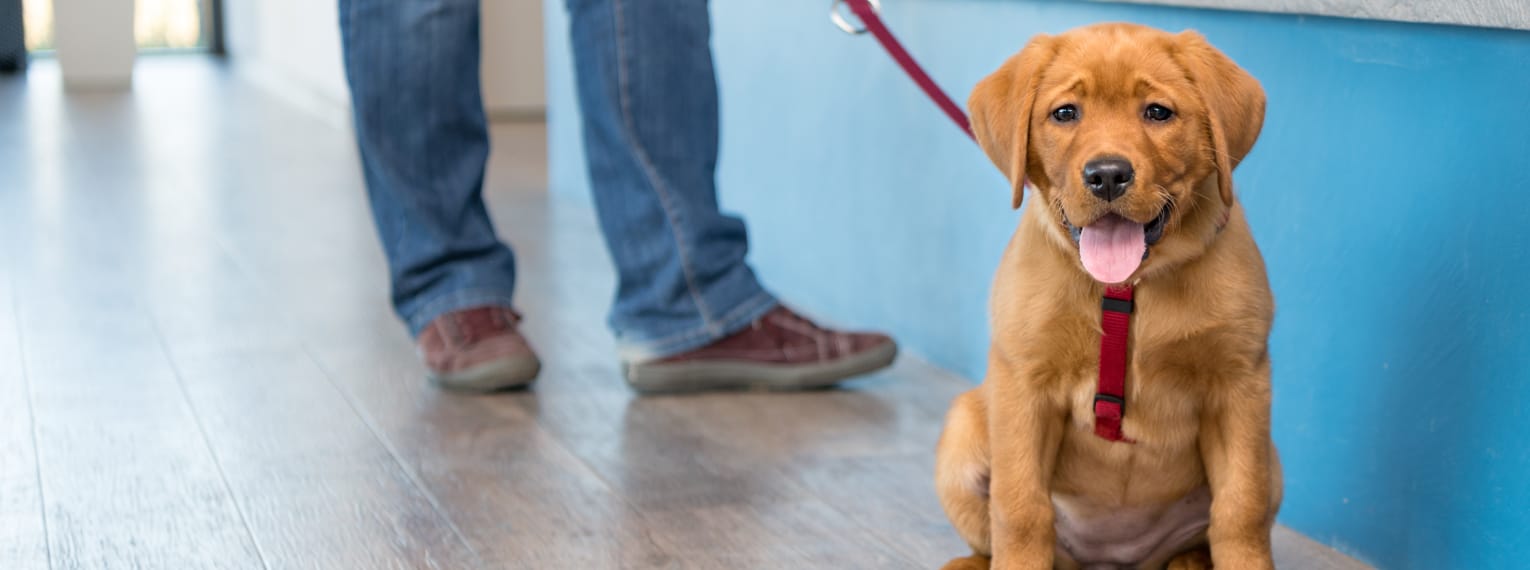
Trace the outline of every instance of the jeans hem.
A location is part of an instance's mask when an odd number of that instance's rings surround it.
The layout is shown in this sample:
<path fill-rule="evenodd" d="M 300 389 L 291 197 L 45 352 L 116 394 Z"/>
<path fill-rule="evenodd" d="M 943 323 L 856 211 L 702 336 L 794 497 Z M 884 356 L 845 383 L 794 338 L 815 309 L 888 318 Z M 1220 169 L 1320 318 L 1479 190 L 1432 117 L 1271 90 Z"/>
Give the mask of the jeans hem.
<path fill-rule="evenodd" d="M 619 342 L 618 352 L 623 362 L 640 362 L 662 358 L 705 346 L 741 330 L 778 306 L 780 302 L 770 293 L 763 291 L 745 300 L 733 309 L 716 319 L 707 321 L 693 328 L 674 333 L 655 339 Z"/>
<path fill-rule="evenodd" d="M 681 218 L 682 211 L 675 207 L 667 183 L 652 160 L 638 130 L 635 115 L 632 110 L 628 65 L 629 61 L 626 48 L 627 38 L 624 14 L 626 9 L 620 0 L 612 1 L 613 26 L 616 36 L 615 47 L 617 82 L 617 95 L 624 137 L 639 166 L 656 196 L 661 210 L 664 214 L 676 246 L 676 254 L 688 293 L 707 326 L 716 326 L 715 321 L 720 321 L 709 307 L 696 279 L 687 245 L 679 229 L 684 225 Z"/>
<path fill-rule="evenodd" d="M 439 296 L 423 304 L 404 318 L 411 337 L 416 337 L 432 322 L 441 316 L 454 311 L 481 306 L 512 306 L 512 294 L 491 290 L 464 290 L 449 293 Z"/>

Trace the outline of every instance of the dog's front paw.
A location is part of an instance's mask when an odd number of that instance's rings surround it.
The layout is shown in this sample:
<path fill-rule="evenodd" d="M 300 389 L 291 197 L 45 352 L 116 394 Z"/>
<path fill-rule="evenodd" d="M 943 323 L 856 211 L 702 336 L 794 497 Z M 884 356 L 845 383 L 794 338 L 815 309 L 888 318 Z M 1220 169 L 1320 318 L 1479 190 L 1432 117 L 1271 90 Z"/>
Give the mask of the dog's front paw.
<path fill-rule="evenodd" d="M 943 566 L 942 570 L 990 570 L 990 557 L 975 554 L 971 556 L 952 559 Z"/>

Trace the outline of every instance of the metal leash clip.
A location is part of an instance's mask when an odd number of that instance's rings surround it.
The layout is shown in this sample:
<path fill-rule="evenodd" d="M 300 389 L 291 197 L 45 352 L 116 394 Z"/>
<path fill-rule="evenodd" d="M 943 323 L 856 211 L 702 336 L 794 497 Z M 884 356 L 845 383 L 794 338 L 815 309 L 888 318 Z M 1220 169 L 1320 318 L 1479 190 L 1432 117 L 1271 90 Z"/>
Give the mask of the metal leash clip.
<path fill-rule="evenodd" d="M 832 23 L 841 30 L 850 35 L 858 35 L 866 33 L 867 29 L 863 27 L 857 27 L 850 22 L 849 15 L 841 9 L 846 6 L 846 0 L 833 0 L 831 7 L 831 11 L 830 18 Z M 869 0 L 869 3 L 874 11 L 879 14 L 881 9 L 880 0 Z"/>

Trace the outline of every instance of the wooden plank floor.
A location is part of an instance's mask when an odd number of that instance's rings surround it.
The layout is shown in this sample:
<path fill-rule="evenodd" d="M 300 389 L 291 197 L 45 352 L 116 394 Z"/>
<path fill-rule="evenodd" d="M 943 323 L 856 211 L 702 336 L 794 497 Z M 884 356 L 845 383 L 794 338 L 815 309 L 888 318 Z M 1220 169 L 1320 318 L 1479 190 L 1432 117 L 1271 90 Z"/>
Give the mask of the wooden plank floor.
<path fill-rule="evenodd" d="M 623 386 L 603 319 L 613 280 L 590 210 L 546 197 L 544 129 L 537 125 L 498 125 L 488 193 L 501 232 L 516 246 L 523 273 L 517 298 L 546 366 L 532 392 L 478 397 L 441 393 L 426 384 L 407 337 L 388 309 L 384 266 L 369 219 L 353 144 L 346 132 L 286 105 L 205 59 L 145 59 L 132 94 L 62 94 L 54 67 L 39 64 L 28 80 L 0 79 L 0 568 L 930 568 L 966 550 L 942 516 L 931 486 L 932 449 L 947 402 L 970 383 L 909 356 L 886 372 L 823 393 L 636 398 Z M 1361 567 L 1284 529 L 1277 536 L 1283 568 Z"/>

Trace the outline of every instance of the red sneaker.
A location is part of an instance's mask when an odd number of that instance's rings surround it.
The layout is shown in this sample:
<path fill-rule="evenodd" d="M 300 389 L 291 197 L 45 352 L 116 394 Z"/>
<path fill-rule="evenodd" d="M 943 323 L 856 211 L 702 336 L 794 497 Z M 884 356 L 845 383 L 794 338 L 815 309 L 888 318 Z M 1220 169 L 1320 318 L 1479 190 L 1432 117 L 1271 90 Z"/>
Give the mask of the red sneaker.
<path fill-rule="evenodd" d="M 445 388 L 472 391 L 492 391 L 526 386 L 534 380 L 540 369 L 540 361 L 518 329 L 521 316 L 506 306 L 482 306 L 448 313 L 431 322 L 417 339 L 418 349 L 432 381 Z"/>
<path fill-rule="evenodd" d="M 849 332 L 826 329 L 782 306 L 766 314 L 742 330 L 706 346 L 684 353 L 651 361 L 627 364 L 624 371 L 628 382 L 638 392 L 666 392 L 750 388 L 785 390 L 824 387 L 889 366 L 897 355 L 897 344 L 887 335 L 877 333 Z"/>

